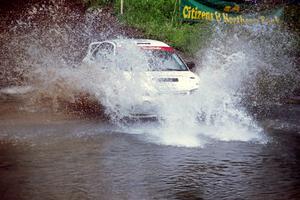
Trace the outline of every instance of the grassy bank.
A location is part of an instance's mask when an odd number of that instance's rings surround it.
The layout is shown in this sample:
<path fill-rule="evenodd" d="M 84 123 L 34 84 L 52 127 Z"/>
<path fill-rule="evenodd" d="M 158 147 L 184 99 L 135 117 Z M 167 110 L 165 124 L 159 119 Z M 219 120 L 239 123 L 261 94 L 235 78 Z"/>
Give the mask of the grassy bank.
<path fill-rule="evenodd" d="M 94 7 L 109 4 L 115 8 L 115 12 L 121 22 L 141 30 L 145 33 L 145 37 L 161 40 L 166 42 L 178 49 L 188 54 L 192 55 L 201 46 L 203 46 L 210 34 L 210 28 L 209 23 L 204 21 L 200 23 L 195 24 L 181 23 L 179 19 L 179 0 L 151 0 L 147 1 L 137 0 L 124 0 L 124 14 L 120 15 L 120 0 L 85 0 L 89 7 Z"/>

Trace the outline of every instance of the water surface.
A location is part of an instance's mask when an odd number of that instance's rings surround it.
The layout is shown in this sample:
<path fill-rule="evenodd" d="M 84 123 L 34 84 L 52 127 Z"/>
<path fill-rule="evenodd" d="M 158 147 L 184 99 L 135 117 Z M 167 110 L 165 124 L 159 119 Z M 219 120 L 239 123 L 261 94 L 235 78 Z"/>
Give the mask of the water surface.
<path fill-rule="evenodd" d="M 71 119 L 64 116 L 55 116 L 43 114 L 14 114 L 1 116 L 0 125 L 0 199 L 163 199 L 300 199 L 300 193 L 300 137 L 299 132 L 268 125 L 268 142 L 264 144 L 255 142 L 227 141 L 212 140 L 203 147 L 181 147 L 157 144 L 151 141 L 143 134 L 135 134 L 118 131 L 113 125 L 97 120 L 87 120 Z M 268 123 L 275 121 L 270 119 Z"/>

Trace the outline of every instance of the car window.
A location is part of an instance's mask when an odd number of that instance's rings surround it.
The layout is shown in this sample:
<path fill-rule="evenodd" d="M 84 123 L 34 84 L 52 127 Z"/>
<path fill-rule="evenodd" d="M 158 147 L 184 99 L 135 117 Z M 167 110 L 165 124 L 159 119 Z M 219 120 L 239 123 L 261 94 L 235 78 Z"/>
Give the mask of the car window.
<path fill-rule="evenodd" d="M 105 42 L 100 44 L 93 50 L 92 55 L 93 59 L 98 62 L 111 62 L 113 58 L 114 50 L 114 45 L 110 43 Z"/>

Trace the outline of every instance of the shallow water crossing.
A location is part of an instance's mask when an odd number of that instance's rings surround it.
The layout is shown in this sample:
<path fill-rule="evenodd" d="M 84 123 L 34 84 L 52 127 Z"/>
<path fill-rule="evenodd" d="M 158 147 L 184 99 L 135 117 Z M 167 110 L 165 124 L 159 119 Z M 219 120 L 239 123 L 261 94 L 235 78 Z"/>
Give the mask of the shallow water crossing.
<path fill-rule="evenodd" d="M 281 30 L 274 27 L 216 27 L 207 45 L 200 50 L 195 58 L 198 67 L 195 72 L 200 78 L 199 88 L 190 95 L 157 95 L 154 91 L 156 86 L 144 76 L 148 66 L 145 63 L 145 54 L 137 47 L 129 45 L 124 52 L 118 55 L 119 63 L 126 64 L 126 73 L 110 63 L 101 63 L 90 65 L 82 62 L 88 43 L 110 38 L 127 39 L 122 32 L 115 32 L 116 27 L 96 28 L 103 14 L 102 10 L 89 11 L 78 18 L 77 11 L 70 11 L 68 16 L 61 16 L 61 9 L 68 9 L 63 6 L 41 6 L 37 4 L 28 8 L 25 16 L 10 25 L 7 30 L 0 33 L 5 51 L 1 52 L 1 68 L 6 77 L 1 79 L 0 98 L 0 199 L 181 199 L 300 199 L 300 148 L 300 105 L 282 104 L 281 99 L 299 85 L 299 73 L 296 69 L 295 57 L 291 54 L 295 48 L 294 43 L 296 36 L 286 30 Z M 125 120 L 141 97 L 146 95 L 160 96 L 156 99 L 156 112 L 158 116 L 156 120 Z M 48 12 L 50 8 L 50 21 L 39 19 L 39 13 Z"/>
<path fill-rule="evenodd" d="M 77 120 L 55 115 L 36 115 L 13 114 L 0 119 L 1 128 L 0 133 L 0 191 L 1 199 L 146 199 L 276 199 L 298 199 L 300 194 L 299 147 L 300 141 L 299 132 L 289 131 L 288 128 L 276 127 L 269 125 L 268 138 L 269 142 L 264 144 L 253 142 L 212 140 L 203 147 L 182 147 L 171 145 L 165 145 L 157 144 L 155 137 L 137 132 L 126 132 L 113 125 L 96 120 Z M 179 140 L 188 144 L 194 144 L 193 138 L 182 135 L 173 135 L 173 138 L 166 138 L 166 141 Z M 285 112 L 291 108 L 280 108 Z M 151 130 L 144 125 L 143 129 Z"/>

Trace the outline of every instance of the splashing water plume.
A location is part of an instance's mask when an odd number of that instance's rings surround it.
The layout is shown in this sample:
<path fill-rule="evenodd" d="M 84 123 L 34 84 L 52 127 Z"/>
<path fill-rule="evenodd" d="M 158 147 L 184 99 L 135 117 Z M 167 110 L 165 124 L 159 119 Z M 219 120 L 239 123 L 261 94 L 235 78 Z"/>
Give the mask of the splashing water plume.
<path fill-rule="evenodd" d="M 194 94 L 184 96 L 164 95 L 157 98 L 159 121 L 152 123 L 148 122 L 124 123 L 124 118 L 130 114 L 133 105 L 138 104 L 141 96 L 149 92 L 152 84 L 143 76 L 148 67 L 144 61 L 144 53 L 134 45 L 127 44 L 126 51 L 121 52 L 118 56 L 119 63 L 126 63 L 126 67 L 130 68 L 130 73 L 126 73 L 122 70 L 108 63 L 99 63 L 95 65 L 81 64 L 87 45 L 93 41 L 99 41 L 109 38 L 126 38 L 126 33 L 119 31 L 119 27 L 99 27 L 95 23 L 104 20 L 100 10 L 79 15 L 76 10 L 70 12 L 67 19 L 57 14 L 69 9 L 61 5 L 47 7 L 35 5 L 28 9 L 28 18 L 19 20 L 9 30 L 1 33 L 1 39 L 7 37 L 5 44 L 7 51 L 1 53 L 1 57 L 5 57 L 5 62 L 1 67 L 7 70 L 10 65 L 15 66 L 13 75 L 17 74 L 17 80 L 33 87 L 30 97 L 31 107 L 38 111 L 47 99 L 57 112 L 63 108 L 59 105 L 59 101 L 76 102 L 79 96 L 87 96 L 103 106 L 103 112 L 118 126 L 120 131 L 145 135 L 148 140 L 161 144 L 192 147 L 201 146 L 212 140 L 237 141 L 265 141 L 263 131 L 255 121 L 248 110 L 249 107 L 273 102 L 286 93 L 279 85 L 290 85 L 290 90 L 299 82 L 299 74 L 295 69 L 295 63 L 292 57 L 286 57 L 286 51 L 291 51 L 294 35 L 276 29 L 261 27 L 235 27 L 233 31 L 223 27 L 217 27 L 208 46 L 200 50 L 197 58 L 198 66 L 197 73 L 200 78 L 200 87 Z M 35 21 L 37 16 L 41 15 L 46 9 L 50 9 L 50 21 Z M 266 96 L 276 87 L 276 95 L 266 99 Z M 261 78 L 262 72 L 266 72 L 267 76 Z M 263 85 L 268 90 L 262 90 Z"/>
<path fill-rule="evenodd" d="M 214 35 L 208 47 L 204 48 L 199 52 L 198 65 L 203 67 L 197 71 L 200 78 L 200 86 L 197 92 L 188 96 L 162 96 L 158 101 L 159 107 L 158 114 L 161 118 L 159 127 L 154 127 L 137 126 L 134 130 L 131 125 L 128 131 L 132 128 L 135 133 L 146 133 L 150 140 L 163 144 L 181 146 L 201 146 L 212 139 L 227 141 L 249 141 L 266 142 L 266 138 L 263 130 L 258 124 L 252 116 L 251 108 L 257 107 L 259 111 L 266 107 L 278 102 L 282 98 L 299 85 L 299 73 L 295 66 L 296 64 L 294 55 L 286 56 L 286 48 L 290 51 L 293 47 L 294 37 L 291 33 L 272 27 L 268 28 L 264 27 L 239 27 L 233 32 L 226 32 L 226 28 L 221 32 L 222 27 L 217 27 Z M 260 90 L 262 82 L 267 85 L 265 90 Z M 265 72 L 268 76 L 260 77 Z"/>

